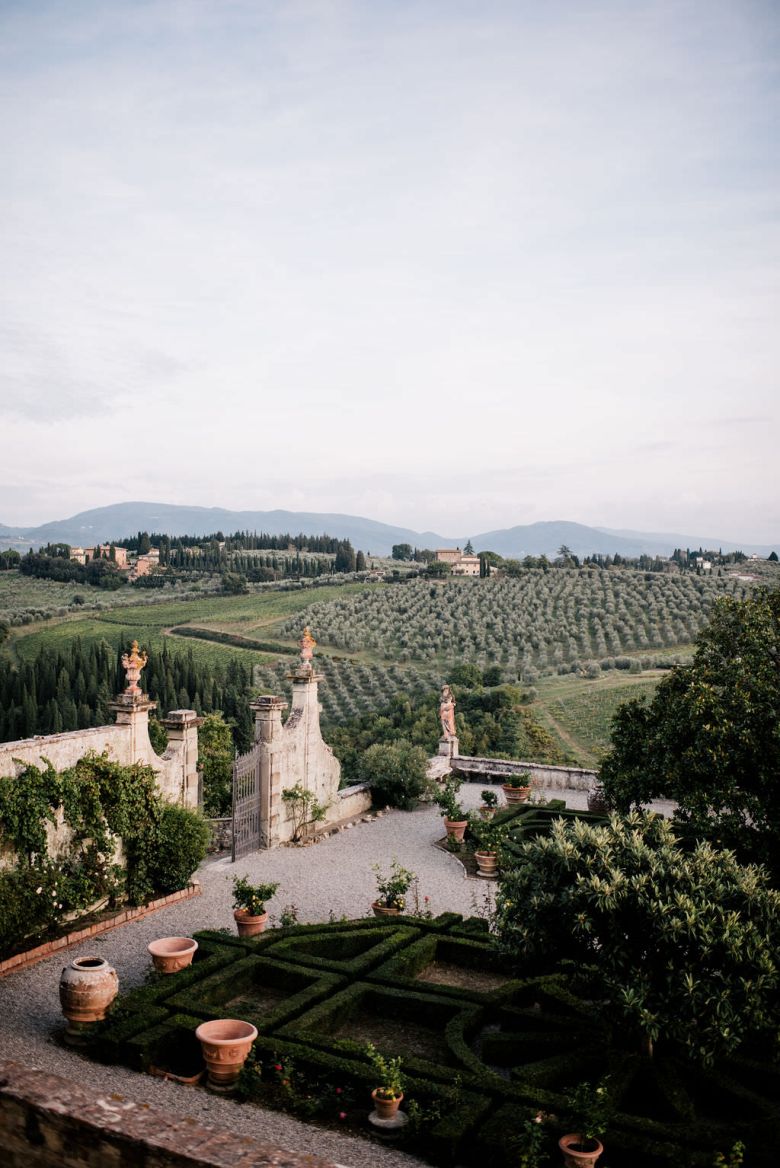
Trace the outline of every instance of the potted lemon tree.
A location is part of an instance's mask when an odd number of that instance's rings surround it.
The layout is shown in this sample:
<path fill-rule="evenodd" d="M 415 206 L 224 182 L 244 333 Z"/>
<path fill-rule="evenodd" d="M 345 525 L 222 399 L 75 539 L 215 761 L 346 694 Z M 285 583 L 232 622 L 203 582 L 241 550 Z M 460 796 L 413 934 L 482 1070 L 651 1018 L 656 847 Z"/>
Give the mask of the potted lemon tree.
<path fill-rule="evenodd" d="M 273 896 L 279 887 L 278 883 L 264 883 L 252 885 L 246 876 L 235 877 L 233 881 L 233 900 L 234 916 L 240 936 L 254 936 L 264 931 L 268 918 L 265 902 Z"/>

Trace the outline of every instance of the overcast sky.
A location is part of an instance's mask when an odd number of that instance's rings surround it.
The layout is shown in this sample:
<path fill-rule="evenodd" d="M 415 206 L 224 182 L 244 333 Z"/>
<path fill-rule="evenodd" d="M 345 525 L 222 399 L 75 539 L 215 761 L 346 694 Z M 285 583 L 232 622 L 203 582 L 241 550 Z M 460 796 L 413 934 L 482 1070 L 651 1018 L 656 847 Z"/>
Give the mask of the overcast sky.
<path fill-rule="evenodd" d="M 342 511 L 447 534 L 551 519 L 768 542 L 779 541 L 778 81 L 780 6 L 770 0 L 532 0 L 289 0 L 0 0 L 0 523 L 29 525 L 130 498 L 232 508 Z"/>

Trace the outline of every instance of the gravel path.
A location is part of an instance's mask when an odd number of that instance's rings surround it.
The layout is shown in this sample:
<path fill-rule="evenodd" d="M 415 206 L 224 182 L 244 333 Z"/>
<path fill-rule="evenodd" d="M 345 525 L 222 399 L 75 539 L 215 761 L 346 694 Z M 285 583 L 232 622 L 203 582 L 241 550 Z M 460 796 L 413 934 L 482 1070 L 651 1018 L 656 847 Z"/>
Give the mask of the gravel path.
<path fill-rule="evenodd" d="M 232 927 L 232 876 L 247 874 L 251 882 L 279 881 L 280 889 L 268 906 L 272 916 L 293 903 L 302 923 L 329 920 L 329 914 L 354 918 L 369 915 L 375 889 L 371 865 L 378 862 L 385 871 L 394 857 L 419 876 L 420 895 L 429 896 L 431 912 L 458 911 L 467 916 L 478 911 L 486 896 L 486 882 L 466 878 L 458 859 L 432 845 L 443 836 L 439 810 L 427 807 L 411 813 L 392 811 L 305 848 L 285 848 L 251 854 L 233 864 L 226 858 L 205 863 L 199 871 L 203 894 L 96 937 L 87 948 L 105 958 L 116 968 L 124 991 L 142 983 L 149 966 L 147 942 L 164 935 L 190 935 L 198 929 Z M 308 1125 L 279 1112 L 242 1104 L 113 1066 L 102 1066 L 54 1043 L 50 1035 L 63 1024 L 57 986 L 64 961 L 87 951 L 83 945 L 65 950 L 33 967 L 0 980 L 0 1056 L 68 1077 L 87 1089 L 112 1092 L 242 1134 L 258 1135 L 283 1147 L 316 1153 L 353 1168 L 379 1168 L 421 1164 L 416 1157 L 352 1136 Z M 460 797 L 467 808 L 478 806 L 482 784 L 463 784 Z M 570 807 L 585 807 L 585 792 L 549 792 L 549 797 L 565 797 Z"/>

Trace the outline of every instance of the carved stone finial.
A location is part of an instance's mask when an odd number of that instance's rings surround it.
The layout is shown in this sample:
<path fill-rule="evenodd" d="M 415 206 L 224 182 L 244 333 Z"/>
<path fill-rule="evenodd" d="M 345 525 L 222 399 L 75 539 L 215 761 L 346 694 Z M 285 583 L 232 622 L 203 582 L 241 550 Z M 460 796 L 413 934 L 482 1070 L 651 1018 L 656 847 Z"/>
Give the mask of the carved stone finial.
<path fill-rule="evenodd" d="M 309 626 L 304 627 L 303 635 L 299 643 L 301 651 L 301 662 L 306 666 L 311 667 L 313 651 L 317 643 L 311 634 Z"/>
<path fill-rule="evenodd" d="M 137 640 L 133 640 L 130 654 L 125 653 L 122 657 L 122 665 L 125 670 L 127 683 L 124 693 L 130 695 L 136 695 L 142 692 L 138 684 L 142 670 L 146 665 L 148 658 L 146 652 L 139 652 L 139 646 Z"/>

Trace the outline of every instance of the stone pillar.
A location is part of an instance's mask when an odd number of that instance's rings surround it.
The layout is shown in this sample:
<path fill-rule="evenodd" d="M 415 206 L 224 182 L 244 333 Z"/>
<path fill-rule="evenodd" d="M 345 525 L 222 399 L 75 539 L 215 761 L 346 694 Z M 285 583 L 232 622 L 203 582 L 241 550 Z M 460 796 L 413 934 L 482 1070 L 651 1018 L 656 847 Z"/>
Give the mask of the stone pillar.
<path fill-rule="evenodd" d="M 109 709 L 116 713 L 116 725 L 129 727 L 130 745 L 129 755 L 131 762 L 147 762 L 151 749 L 148 732 L 148 722 L 149 712 L 156 710 L 156 703 L 151 701 L 144 693 L 132 694 L 125 691 L 109 704 Z"/>
<path fill-rule="evenodd" d="M 281 698 L 271 695 L 263 695 L 249 704 L 255 715 L 255 748 L 259 753 L 259 815 L 261 844 L 265 847 L 272 847 L 280 842 L 280 822 L 282 806 L 281 792 L 283 784 L 281 763 L 282 753 L 282 713 L 287 703 Z"/>
<path fill-rule="evenodd" d="M 283 699 L 272 695 L 264 695 L 250 702 L 250 709 L 255 713 L 255 725 L 254 736 L 255 742 L 270 743 L 280 735 L 282 730 L 281 714 L 287 703 Z"/>
<path fill-rule="evenodd" d="M 174 752 L 178 757 L 180 764 L 179 774 L 180 784 L 178 795 L 172 791 L 168 793 L 170 798 L 175 799 L 186 807 L 195 809 L 199 803 L 198 793 L 199 787 L 197 766 L 198 754 L 198 728 L 204 721 L 192 710 L 183 709 L 170 711 L 167 718 L 161 721 L 168 733 L 169 745 L 167 753 Z"/>

